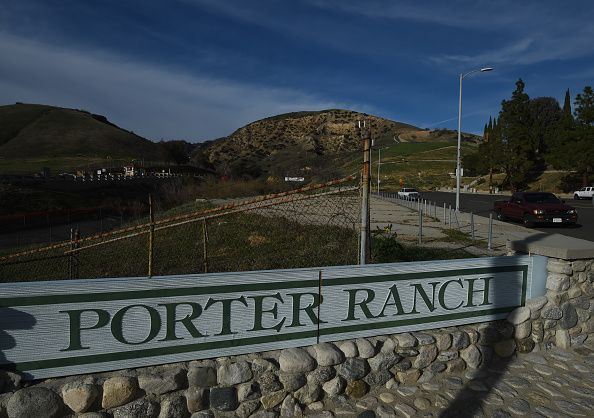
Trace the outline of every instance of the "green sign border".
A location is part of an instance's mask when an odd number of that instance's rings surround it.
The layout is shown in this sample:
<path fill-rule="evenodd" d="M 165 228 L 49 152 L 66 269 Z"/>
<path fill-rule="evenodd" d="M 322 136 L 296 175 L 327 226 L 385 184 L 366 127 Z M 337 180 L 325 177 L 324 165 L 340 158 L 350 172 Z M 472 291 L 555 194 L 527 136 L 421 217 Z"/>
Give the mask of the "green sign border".
<path fill-rule="evenodd" d="M 5 368 L 23 372 L 42 369 L 77 366 L 91 364 L 202 351 L 318 337 L 320 335 L 334 335 L 345 331 L 352 332 L 373 329 L 381 329 L 498 314 L 511 312 L 516 306 L 458 313 L 453 313 L 426 317 L 379 322 L 375 324 L 348 325 L 341 327 L 324 328 L 308 331 L 191 344 L 93 355 L 23 362 L 1 365 Z M 13 297 L 0 299 L 0 307 L 32 306 L 58 304 L 153 298 L 210 294 L 215 293 L 219 294 L 236 292 L 289 289 L 319 286 L 319 280 L 301 280 L 301 281 L 198 287 L 81 294 Z M 515 265 L 426 272 L 394 274 L 378 276 L 363 276 L 329 279 L 323 280 L 323 287 L 353 284 L 364 284 L 450 276 L 522 271 L 522 286 L 521 305 L 525 304 L 527 288 L 528 265 Z"/>

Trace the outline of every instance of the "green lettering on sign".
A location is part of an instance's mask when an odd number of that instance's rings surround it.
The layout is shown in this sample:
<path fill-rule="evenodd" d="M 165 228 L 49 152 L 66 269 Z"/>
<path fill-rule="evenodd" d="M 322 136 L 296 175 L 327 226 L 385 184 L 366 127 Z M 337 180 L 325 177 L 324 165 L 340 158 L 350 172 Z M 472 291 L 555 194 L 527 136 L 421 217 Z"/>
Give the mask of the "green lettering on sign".
<path fill-rule="evenodd" d="M 355 316 L 355 307 L 359 306 L 361 311 L 365 316 L 367 318 L 376 318 L 370 311 L 367 305 L 375 298 L 375 292 L 371 289 L 367 289 L 349 289 L 343 290 L 349 293 L 348 312 L 347 318 L 343 319 L 343 321 L 357 320 L 359 318 Z M 364 297 L 362 301 L 356 302 L 356 296 L 358 292 L 366 292 L 366 296 Z"/>
<path fill-rule="evenodd" d="M 232 311 L 231 307 L 233 302 L 239 302 L 247 307 L 248 305 L 244 296 L 238 298 L 222 299 L 218 299 L 209 298 L 204 309 L 204 310 L 208 310 L 211 306 L 217 303 L 221 303 L 222 307 L 222 324 L 221 331 L 218 335 L 226 335 L 237 334 L 237 332 L 232 332 L 231 328 L 232 318 Z"/>
<path fill-rule="evenodd" d="M 81 330 L 88 330 L 97 329 L 105 326 L 109 323 L 110 317 L 109 313 L 107 311 L 100 309 L 83 309 L 81 310 L 72 310 L 60 311 L 58 312 L 68 314 L 69 318 L 70 328 L 69 326 L 70 342 L 68 348 L 59 351 L 67 351 L 88 349 L 91 347 L 83 347 L 81 340 Z M 82 328 L 81 323 L 81 319 L 83 312 L 94 312 L 97 316 L 97 320 L 95 324 L 91 326 Z"/>
<path fill-rule="evenodd" d="M 111 331 L 114 338 L 120 342 L 129 345 L 138 345 L 146 343 L 154 339 L 161 329 L 161 319 L 158 312 L 155 308 L 145 305 L 139 304 L 137 305 L 130 305 L 123 308 L 116 312 L 116 313 L 113 317 L 111 324 Z M 125 314 L 132 308 L 142 308 L 148 312 L 150 319 L 150 326 L 148 334 L 143 341 L 134 342 L 128 341 L 123 334 L 123 323 Z"/>
<path fill-rule="evenodd" d="M 460 303 L 454 307 L 448 307 L 446 304 L 445 297 L 445 293 L 450 283 L 457 283 L 463 289 L 463 285 L 461 279 L 457 279 L 455 280 L 450 280 L 445 282 L 441 287 L 439 291 L 438 298 L 439 303 L 441 307 L 447 310 L 455 310 L 459 308 L 463 305 L 464 301 L 460 301 Z"/>
<path fill-rule="evenodd" d="M 475 293 L 483 293 L 483 303 L 477 306 L 482 306 L 490 304 L 489 299 L 489 287 L 490 281 L 493 277 L 485 277 L 487 278 L 471 279 L 464 279 L 469 283 L 468 292 L 468 301 L 465 307 L 472 307 L 476 306 L 473 301 L 473 297 Z M 484 285 L 483 289 L 474 290 L 474 283 L 478 280 L 484 280 Z"/>
<path fill-rule="evenodd" d="M 176 335 L 176 323 L 181 323 L 194 339 L 195 338 L 204 337 L 205 335 L 199 332 L 192 321 L 197 318 L 202 314 L 202 308 L 200 304 L 192 302 L 180 302 L 178 303 L 175 302 L 171 303 L 159 304 L 159 306 L 164 306 L 166 310 L 166 336 L 159 341 L 166 341 L 184 339 Z M 192 308 L 192 312 L 181 319 L 177 319 L 177 307 L 183 305 L 189 306 Z"/>
<path fill-rule="evenodd" d="M 265 298 L 272 298 L 284 303 L 279 291 L 275 295 L 268 295 L 250 296 L 249 298 L 253 299 L 255 304 L 254 311 L 254 327 L 249 331 L 259 331 L 263 330 L 274 329 L 279 332 L 286 320 L 285 316 L 280 322 L 270 327 L 263 327 L 263 314 L 268 313 L 272 314 L 273 318 L 276 320 L 278 316 L 278 303 L 274 302 L 273 308 L 265 310 L 264 311 L 263 304 Z"/>

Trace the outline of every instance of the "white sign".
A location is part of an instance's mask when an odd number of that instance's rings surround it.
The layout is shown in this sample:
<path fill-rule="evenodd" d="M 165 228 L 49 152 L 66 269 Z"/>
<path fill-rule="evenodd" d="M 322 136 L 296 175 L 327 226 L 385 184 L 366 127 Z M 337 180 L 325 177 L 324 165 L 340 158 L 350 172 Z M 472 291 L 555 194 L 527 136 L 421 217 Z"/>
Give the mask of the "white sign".
<path fill-rule="evenodd" d="M 157 277 L 11 283 L 0 284 L 0 367 L 20 371 L 33 378 L 37 378 L 120 369 L 308 345 L 329 341 L 449 326 L 503 318 L 516 307 L 524 304 L 530 288 L 532 266 L 530 257 L 499 257 L 448 261 L 304 269 Z"/>
<path fill-rule="evenodd" d="M 285 177 L 285 181 L 288 182 L 304 182 L 305 180 L 305 178 L 303 177 Z"/>

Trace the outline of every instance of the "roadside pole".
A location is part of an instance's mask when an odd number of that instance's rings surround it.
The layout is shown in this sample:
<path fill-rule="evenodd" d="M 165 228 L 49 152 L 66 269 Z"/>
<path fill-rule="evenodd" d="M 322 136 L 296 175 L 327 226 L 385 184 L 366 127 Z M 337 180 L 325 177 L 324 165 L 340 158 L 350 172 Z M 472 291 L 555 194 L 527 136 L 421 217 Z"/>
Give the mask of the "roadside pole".
<path fill-rule="evenodd" d="M 363 121 L 363 126 L 361 126 L 361 122 L 359 121 L 359 127 L 361 138 L 363 142 L 363 156 L 362 179 L 362 199 L 361 216 L 360 239 L 360 251 L 359 264 L 363 265 L 368 263 L 370 254 L 369 253 L 370 245 L 369 238 L 370 216 L 369 218 L 370 206 L 370 201 L 369 197 L 370 189 L 370 165 L 371 143 L 371 137 L 370 132 L 365 125 L 365 121 Z"/>

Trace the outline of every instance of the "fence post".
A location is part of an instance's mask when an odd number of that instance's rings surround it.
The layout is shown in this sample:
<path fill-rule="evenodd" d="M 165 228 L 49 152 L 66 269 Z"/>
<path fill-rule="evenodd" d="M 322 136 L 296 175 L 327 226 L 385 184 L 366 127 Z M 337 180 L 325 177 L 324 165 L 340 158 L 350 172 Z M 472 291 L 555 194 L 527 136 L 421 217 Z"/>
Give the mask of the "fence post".
<path fill-rule="evenodd" d="M 492 248 L 492 232 L 493 218 L 492 213 L 490 213 L 489 218 L 488 240 L 488 250 L 491 250 Z"/>
<path fill-rule="evenodd" d="M 202 238 L 203 242 L 203 265 L 204 273 L 208 273 L 208 237 L 207 222 L 206 218 L 204 219 L 203 220 L 203 226 L 202 230 L 203 234 Z"/>
<path fill-rule="evenodd" d="M 362 182 L 362 197 L 360 239 L 360 249 L 359 264 L 363 265 L 367 263 L 369 255 L 368 250 L 370 247 L 369 238 L 369 217 L 370 201 L 369 197 L 370 189 L 370 173 L 371 143 L 370 132 L 365 127 L 365 121 L 362 129 L 359 125 L 361 137 L 363 141 L 363 153 Z"/>
<path fill-rule="evenodd" d="M 447 224 L 446 211 L 446 204 L 444 201 L 443 208 L 443 220 L 444 224 L 448 225 Z"/>
<path fill-rule="evenodd" d="M 79 278 L 79 266 L 78 251 L 74 257 L 74 261 L 73 274 L 75 279 Z M 74 236 L 74 248 L 79 248 L 79 246 L 78 242 L 80 238 L 80 231 L 78 227 L 78 225 L 75 229 Z"/>
<path fill-rule="evenodd" d="M 472 240 L 475 240 L 475 236 L 474 219 L 473 212 L 471 212 L 470 215 L 470 220 L 471 236 Z"/>
<path fill-rule="evenodd" d="M 154 224 L 153 201 L 152 194 L 149 194 L 149 211 L 150 225 L 149 230 L 148 253 L 148 276 L 152 278 L 153 272 L 153 267 L 154 245 L 154 232 L 155 228 Z"/>
<path fill-rule="evenodd" d="M 73 279 L 73 255 L 72 251 L 74 248 L 74 232 L 73 228 L 70 228 L 70 241 L 71 241 L 70 245 L 70 249 L 71 251 L 68 256 L 68 275 L 69 279 Z"/>
<path fill-rule="evenodd" d="M 449 206 L 449 225 L 451 229 L 452 226 L 452 209 L 450 204 Z"/>
<path fill-rule="evenodd" d="M 418 243 L 421 244 L 422 242 L 422 237 L 423 219 L 423 212 L 422 207 L 421 210 L 419 212 L 419 226 L 418 239 Z"/>

